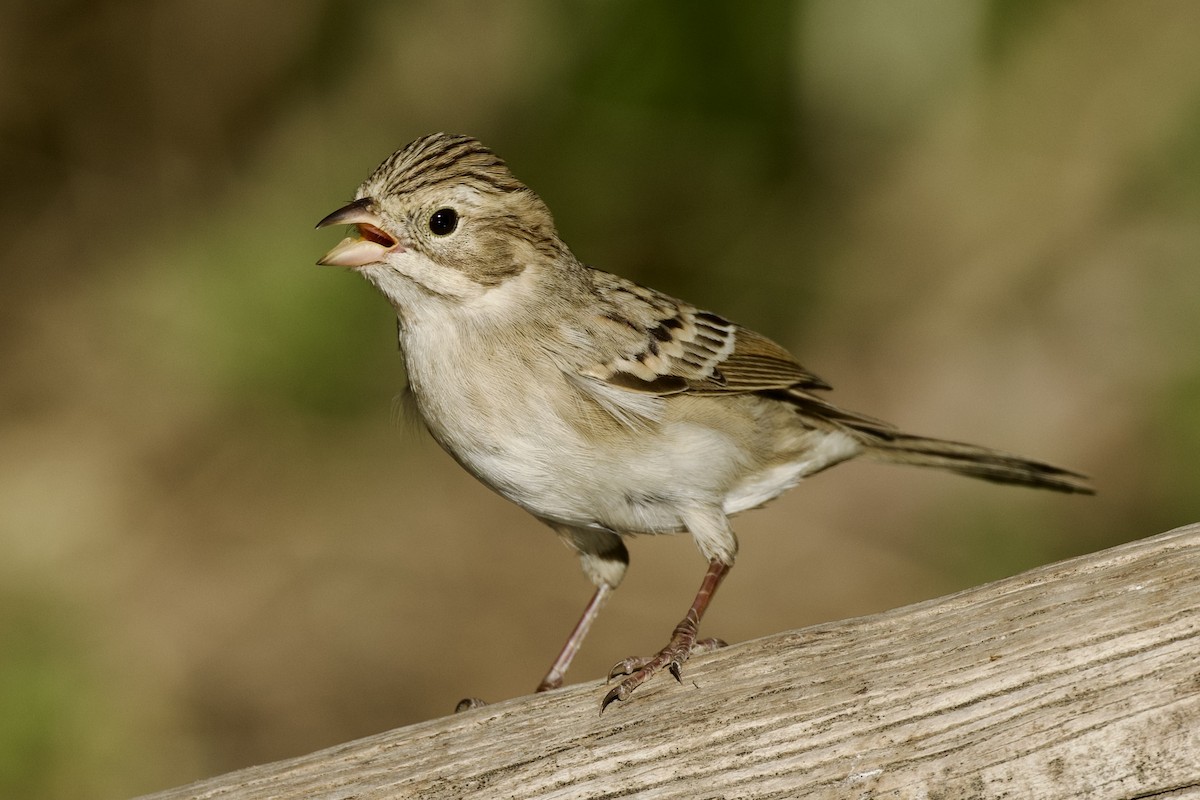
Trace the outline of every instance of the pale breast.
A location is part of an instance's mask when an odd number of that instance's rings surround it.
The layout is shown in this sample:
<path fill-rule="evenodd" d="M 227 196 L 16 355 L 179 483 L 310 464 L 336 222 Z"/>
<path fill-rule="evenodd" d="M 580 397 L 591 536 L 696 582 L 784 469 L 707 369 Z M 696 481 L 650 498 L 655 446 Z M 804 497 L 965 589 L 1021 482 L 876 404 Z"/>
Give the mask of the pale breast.
<path fill-rule="evenodd" d="M 703 506 L 720 508 L 730 514 L 759 505 L 794 485 L 801 477 L 850 455 L 854 444 L 839 437 L 795 438 L 785 459 L 761 459 L 779 436 L 780 419 L 793 416 L 770 409 L 766 414 L 750 397 L 669 397 L 665 418 L 652 425 L 636 425 L 615 416 L 548 357 L 522 341 L 506 341 L 503 335 L 468 339 L 459 331 L 439 331 L 436 348 L 417 331 L 401 336 L 410 384 L 422 417 L 436 441 L 481 482 L 540 518 L 569 525 L 651 533 L 682 530 L 681 510 Z"/>

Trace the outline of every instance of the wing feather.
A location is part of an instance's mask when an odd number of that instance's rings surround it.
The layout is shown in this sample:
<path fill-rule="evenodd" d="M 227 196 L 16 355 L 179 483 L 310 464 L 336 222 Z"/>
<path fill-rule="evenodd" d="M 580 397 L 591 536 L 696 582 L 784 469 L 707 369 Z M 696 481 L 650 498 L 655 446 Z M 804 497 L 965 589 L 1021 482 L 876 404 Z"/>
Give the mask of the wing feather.
<path fill-rule="evenodd" d="M 663 396 L 687 392 L 703 394 L 744 393 L 798 389 L 810 390 L 830 388 L 825 382 L 799 365 L 785 349 L 763 336 L 706 311 L 619 277 L 596 271 L 596 291 L 602 307 L 589 340 L 597 342 L 606 359 L 583 367 L 579 373 L 627 390 Z"/>
<path fill-rule="evenodd" d="M 636 427 L 656 423 L 662 406 L 645 405 L 636 398 L 657 399 L 687 393 L 701 395 L 758 394 L 789 403 L 814 427 L 832 427 L 885 436 L 895 430 L 888 423 L 838 408 L 814 393 L 831 388 L 827 383 L 797 363 L 788 351 L 768 338 L 677 299 L 602 271 L 592 272 L 599 309 L 585 335 L 574 338 L 589 343 L 586 357 L 572 378 L 590 396 L 625 426 Z"/>

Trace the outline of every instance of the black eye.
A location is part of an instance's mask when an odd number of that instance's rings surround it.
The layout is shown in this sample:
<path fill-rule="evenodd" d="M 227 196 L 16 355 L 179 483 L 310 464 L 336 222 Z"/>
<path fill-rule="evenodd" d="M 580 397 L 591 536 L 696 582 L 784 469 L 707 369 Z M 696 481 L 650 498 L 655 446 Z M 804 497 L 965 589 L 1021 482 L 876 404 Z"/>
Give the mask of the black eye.
<path fill-rule="evenodd" d="M 429 228 L 432 233 L 438 236 L 446 236 L 453 232 L 456 228 L 459 218 L 457 212 L 450 208 L 443 208 L 434 212 L 429 219 Z"/>

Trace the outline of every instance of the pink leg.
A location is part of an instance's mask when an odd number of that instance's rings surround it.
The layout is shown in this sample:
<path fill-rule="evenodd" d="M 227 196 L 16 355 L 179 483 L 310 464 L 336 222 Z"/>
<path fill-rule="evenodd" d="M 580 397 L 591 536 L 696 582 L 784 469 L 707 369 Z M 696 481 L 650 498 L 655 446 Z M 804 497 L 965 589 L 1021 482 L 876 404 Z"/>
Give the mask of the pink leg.
<path fill-rule="evenodd" d="M 537 693 L 558 688 L 562 685 L 565 674 L 599 612 L 612 592 L 612 587 L 606 584 L 600 584 L 585 609 L 582 615 L 547 674 L 536 689 Z"/>
<path fill-rule="evenodd" d="M 605 696 L 602 702 L 601 712 L 613 702 L 626 700 L 633 691 L 665 666 L 677 680 L 681 680 L 681 667 L 694 650 L 710 650 L 723 645 L 719 640 L 708 639 L 697 642 L 699 623 L 713 595 L 731 567 L 715 559 L 710 562 L 705 576 L 692 604 L 684 618 L 676 627 L 668 644 L 657 655 L 647 658 L 630 658 L 618 663 L 610 674 L 610 678 L 626 675 L 625 679 Z"/>

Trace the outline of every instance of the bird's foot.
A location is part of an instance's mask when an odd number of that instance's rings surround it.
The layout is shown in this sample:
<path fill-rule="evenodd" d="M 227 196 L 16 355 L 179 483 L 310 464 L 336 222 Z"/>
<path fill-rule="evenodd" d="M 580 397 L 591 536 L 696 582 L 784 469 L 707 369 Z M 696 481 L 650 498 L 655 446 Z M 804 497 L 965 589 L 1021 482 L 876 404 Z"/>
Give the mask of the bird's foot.
<path fill-rule="evenodd" d="M 483 707 L 487 705 L 486 701 L 479 698 L 469 697 L 459 701 L 455 708 L 454 713 L 456 714 Z"/>
<path fill-rule="evenodd" d="M 614 666 L 609 675 L 609 680 L 624 676 L 628 676 L 607 693 L 602 702 L 601 713 L 613 702 L 626 700 L 639 686 L 665 667 L 678 681 L 682 683 L 682 666 L 692 654 L 709 652 L 727 645 L 724 641 L 714 638 L 696 640 L 696 626 L 687 624 L 687 619 L 675 629 L 669 644 L 653 656 L 626 658 Z"/>

